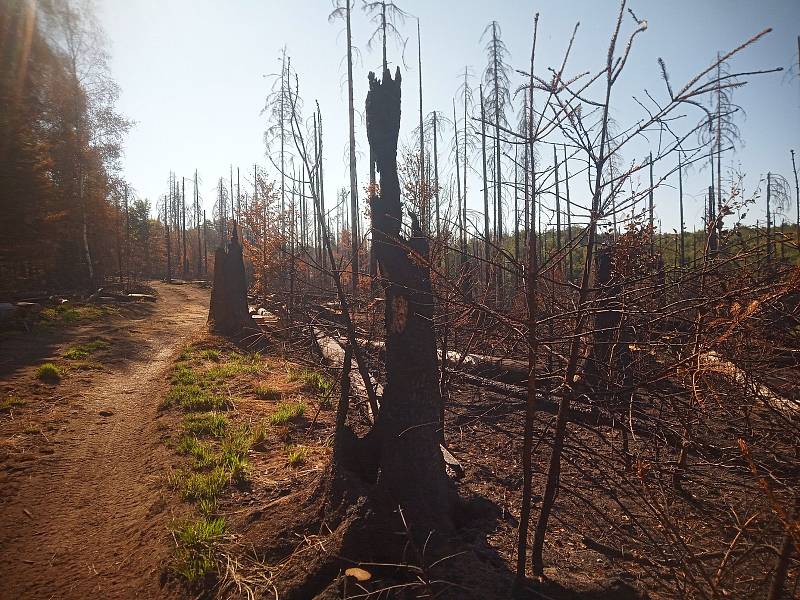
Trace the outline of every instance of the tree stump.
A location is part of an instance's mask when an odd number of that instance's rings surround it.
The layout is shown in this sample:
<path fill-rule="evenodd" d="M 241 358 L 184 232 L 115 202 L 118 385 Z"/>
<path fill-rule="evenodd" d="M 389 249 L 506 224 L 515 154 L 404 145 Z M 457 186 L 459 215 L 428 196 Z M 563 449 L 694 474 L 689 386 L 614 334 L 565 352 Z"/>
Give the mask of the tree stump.
<path fill-rule="evenodd" d="M 237 226 L 234 222 L 231 238 L 226 247 L 220 246 L 215 250 L 214 265 L 214 276 L 207 324 L 210 332 L 231 337 L 240 336 L 248 332 L 258 331 L 258 327 L 249 315 L 247 300 L 247 286 L 241 245 L 238 238 Z"/>

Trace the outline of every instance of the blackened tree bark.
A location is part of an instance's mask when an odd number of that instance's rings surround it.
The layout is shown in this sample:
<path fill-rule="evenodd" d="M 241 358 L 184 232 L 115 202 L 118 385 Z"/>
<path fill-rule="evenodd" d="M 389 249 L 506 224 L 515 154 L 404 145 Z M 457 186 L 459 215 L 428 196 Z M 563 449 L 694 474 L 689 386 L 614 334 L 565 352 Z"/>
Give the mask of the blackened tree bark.
<path fill-rule="evenodd" d="M 250 329 L 258 331 L 249 314 L 247 303 L 247 287 L 241 247 L 235 222 L 228 247 L 219 246 L 215 252 L 214 277 L 208 319 L 208 328 L 212 332 L 228 336 L 238 336 Z"/>
<path fill-rule="evenodd" d="M 435 332 L 433 325 L 433 299 L 427 259 L 428 248 L 416 218 L 412 216 L 412 238 L 406 241 L 401 234 L 402 211 L 396 156 L 400 122 L 401 76 L 398 68 L 393 79 L 388 69 L 384 69 L 382 81 L 370 73 L 366 109 L 367 136 L 380 178 L 380 193 L 372 197 L 371 213 L 374 249 L 385 293 L 386 385 L 374 432 L 379 450 L 379 487 L 386 492 L 392 503 L 400 506 L 415 538 L 425 540 L 431 530 L 445 531 L 451 527 L 451 492 L 439 446 L 439 414 L 441 399 L 439 390 Z"/>

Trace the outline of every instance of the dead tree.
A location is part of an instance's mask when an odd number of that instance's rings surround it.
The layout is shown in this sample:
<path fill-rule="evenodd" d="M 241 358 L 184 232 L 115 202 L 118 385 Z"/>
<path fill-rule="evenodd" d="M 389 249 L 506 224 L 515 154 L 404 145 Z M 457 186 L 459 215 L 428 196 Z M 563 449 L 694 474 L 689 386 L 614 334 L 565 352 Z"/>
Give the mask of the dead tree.
<path fill-rule="evenodd" d="M 432 530 L 448 529 L 450 522 L 450 491 L 440 450 L 438 430 L 440 399 L 435 333 L 433 325 L 433 298 L 427 260 L 428 246 L 413 216 L 412 238 L 406 241 L 401 234 L 402 212 L 396 154 L 400 122 L 401 77 L 398 69 L 393 80 L 387 68 L 380 81 L 370 72 L 366 109 L 367 136 L 380 178 L 380 193 L 374 196 L 371 208 L 374 248 L 385 293 L 386 385 L 374 432 L 379 447 L 380 485 L 394 504 L 402 508 L 413 533 L 423 541 Z"/>
<path fill-rule="evenodd" d="M 239 240 L 236 223 L 234 222 L 231 238 L 226 247 L 221 245 L 215 250 L 214 277 L 208 319 L 208 327 L 211 332 L 228 336 L 240 336 L 249 329 L 254 331 L 258 330 L 250 317 L 247 304 L 247 287 L 242 252 L 242 246 Z"/>

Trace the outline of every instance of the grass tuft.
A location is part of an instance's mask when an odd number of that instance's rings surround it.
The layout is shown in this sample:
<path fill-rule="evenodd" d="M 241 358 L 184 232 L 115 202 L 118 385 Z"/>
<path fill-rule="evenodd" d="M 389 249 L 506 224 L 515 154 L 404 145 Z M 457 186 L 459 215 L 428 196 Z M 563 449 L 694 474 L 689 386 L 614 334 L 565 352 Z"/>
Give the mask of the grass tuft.
<path fill-rule="evenodd" d="M 62 374 L 61 369 L 52 363 L 43 363 L 37 370 L 36 375 L 37 379 L 48 382 L 56 382 L 60 381 Z"/>
<path fill-rule="evenodd" d="M 199 436 L 205 436 L 222 437 L 227 429 L 228 423 L 227 417 L 223 414 L 215 412 L 207 412 L 209 413 L 193 414 L 187 415 L 183 421 L 183 427 L 185 432 L 190 435 Z"/>
<path fill-rule="evenodd" d="M 187 411 L 198 411 L 221 410 L 228 408 L 228 402 L 222 397 L 202 388 L 196 384 L 175 384 L 168 392 L 162 406 L 164 408 L 176 405 Z"/>
<path fill-rule="evenodd" d="M 213 349 L 208 349 L 200 352 L 199 357 L 202 359 L 208 360 L 219 361 L 222 354 L 218 351 Z"/>
<path fill-rule="evenodd" d="M 262 400 L 269 401 L 280 401 L 282 397 L 282 392 L 278 390 L 265 385 L 258 385 L 254 387 L 254 392 L 257 397 Z"/>
<path fill-rule="evenodd" d="M 289 379 L 292 381 L 298 381 L 302 383 L 305 390 L 320 394 L 328 394 L 333 388 L 333 381 L 325 375 L 317 371 L 309 369 L 303 369 L 290 372 Z"/>
<path fill-rule="evenodd" d="M 287 449 L 287 458 L 288 464 L 292 467 L 298 467 L 305 463 L 308 455 L 307 447 L 301 446 L 289 446 Z"/>
<path fill-rule="evenodd" d="M 184 364 L 178 364 L 175 369 L 172 378 L 172 383 L 178 385 L 192 385 L 198 383 L 197 375 L 192 368 Z"/>
<path fill-rule="evenodd" d="M 204 577 L 215 570 L 215 564 L 213 556 L 213 547 L 216 540 L 224 534 L 226 525 L 224 518 L 211 518 L 204 516 L 195 521 L 184 523 L 176 528 L 173 532 L 177 545 L 175 562 L 172 567 L 175 572 L 182 576 L 190 582 L 194 582 Z"/>
<path fill-rule="evenodd" d="M 247 459 L 247 454 L 252 444 L 252 438 L 247 428 L 239 428 L 229 432 L 221 445 L 218 462 L 230 475 L 232 480 L 241 481 L 245 479 L 249 469 L 249 465 Z"/>
<path fill-rule="evenodd" d="M 21 407 L 25 405 L 25 401 L 21 400 L 21 399 L 14 395 L 10 395 L 0 401 L 0 412 L 9 412 L 16 408 Z"/>
<path fill-rule="evenodd" d="M 215 454 L 208 444 L 200 441 L 195 437 L 191 435 L 183 435 L 178 444 L 177 449 L 180 453 L 191 456 L 193 469 L 205 469 L 215 464 L 216 458 Z"/>
<path fill-rule="evenodd" d="M 183 477 L 180 485 L 183 498 L 187 500 L 195 501 L 206 500 L 216 500 L 230 479 L 229 474 L 221 467 L 216 467 L 209 472 L 196 472 L 188 474 Z"/>
<path fill-rule="evenodd" d="M 269 431 L 268 424 L 261 420 L 255 427 L 251 436 L 251 447 L 257 450 L 262 451 L 266 449 L 267 444 L 269 437 Z"/>
<path fill-rule="evenodd" d="M 88 357 L 90 353 L 86 350 L 80 347 L 71 347 L 64 352 L 62 356 L 66 359 L 73 360 L 77 360 L 82 359 Z"/>
<path fill-rule="evenodd" d="M 298 420 L 304 415 L 306 407 L 305 403 L 301 401 L 294 402 L 282 402 L 277 405 L 275 410 L 269 418 L 269 423 L 274 426 L 286 425 L 290 422 Z"/>

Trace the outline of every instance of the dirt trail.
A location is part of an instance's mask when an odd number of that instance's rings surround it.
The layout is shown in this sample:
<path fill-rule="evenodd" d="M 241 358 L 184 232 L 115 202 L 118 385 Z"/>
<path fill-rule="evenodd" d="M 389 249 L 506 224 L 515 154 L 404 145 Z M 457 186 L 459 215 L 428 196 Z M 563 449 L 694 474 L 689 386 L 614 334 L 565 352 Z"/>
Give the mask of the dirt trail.
<path fill-rule="evenodd" d="M 71 381 L 69 376 L 50 393 L 69 398 L 56 419 L 49 412 L 49 427 L 39 429 L 46 442 L 38 452 L 3 453 L 0 504 L 0 598 L 173 598 L 176 590 L 160 585 L 160 574 L 172 548 L 167 528 L 170 518 L 159 477 L 164 475 L 167 456 L 156 419 L 158 406 L 166 389 L 171 361 L 190 337 L 203 327 L 207 312 L 208 292 L 190 285 L 176 286 L 154 284 L 160 296 L 149 315 L 93 326 L 115 345 L 115 331 L 121 336 L 120 347 L 131 350 L 107 372 L 94 372 Z M 16 379 L 31 379 L 32 367 L 14 374 Z"/>

